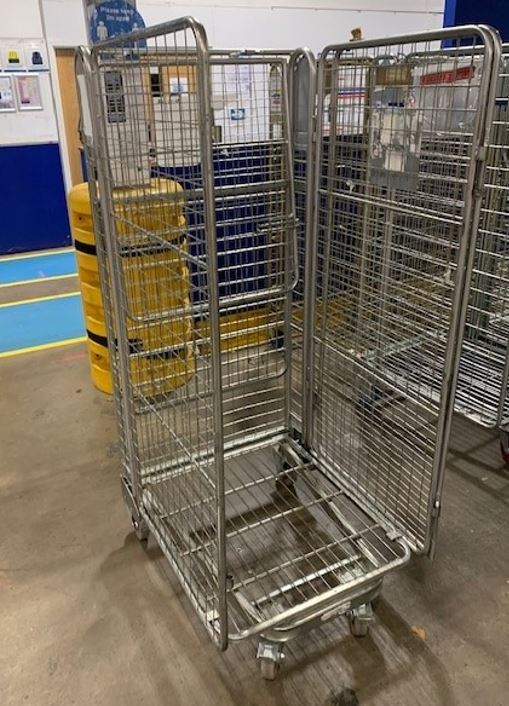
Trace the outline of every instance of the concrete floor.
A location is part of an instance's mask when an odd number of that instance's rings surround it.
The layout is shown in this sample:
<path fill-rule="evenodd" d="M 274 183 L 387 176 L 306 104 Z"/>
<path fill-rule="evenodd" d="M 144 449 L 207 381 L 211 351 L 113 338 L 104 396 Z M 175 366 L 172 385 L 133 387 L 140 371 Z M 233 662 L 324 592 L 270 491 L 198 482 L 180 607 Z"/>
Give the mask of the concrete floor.
<path fill-rule="evenodd" d="M 272 684 L 260 681 L 254 657 L 255 643 L 234 644 L 226 654 L 216 652 L 153 543 L 145 551 L 133 535 L 120 493 L 113 401 L 91 388 L 84 344 L 0 360 L 1 417 L 0 436 L 0 704 L 7 706 L 33 703 L 38 706 L 160 706 L 243 706 L 322 705 L 331 689 L 355 688 L 361 706 L 477 705 L 506 706 L 509 702 L 509 475 L 501 464 L 496 436 L 459 421 L 455 426 L 446 484 L 438 557 L 434 564 L 421 558 L 387 580 L 370 637 L 358 640 L 350 637 L 345 620 L 337 620 L 293 643 L 279 680 Z"/>

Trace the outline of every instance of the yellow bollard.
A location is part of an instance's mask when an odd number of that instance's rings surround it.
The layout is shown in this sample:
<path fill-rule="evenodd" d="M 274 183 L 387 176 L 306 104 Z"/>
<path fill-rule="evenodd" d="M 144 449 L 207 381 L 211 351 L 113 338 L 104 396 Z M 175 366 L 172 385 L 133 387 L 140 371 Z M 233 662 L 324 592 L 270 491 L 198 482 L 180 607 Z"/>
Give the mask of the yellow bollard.
<path fill-rule="evenodd" d="M 174 181 L 163 179 L 151 179 L 150 191 L 137 189 L 116 189 L 114 196 L 115 222 L 121 254 L 126 306 L 125 316 L 131 355 L 129 367 L 133 382 L 141 396 L 150 398 L 184 384 L 194 375 L 195 362 L 192 346 L 193 326 L 190 301 L 190 275 L 186 264 L 177 251 L 164 245 L 177 241 L 181 250 L 186 239 L 186 223 L 184 213 L 184 199 L 181 186 Z M 110 394 L 113 390 L 104 309 L 88 185 L 84 183 L 73 187 L 69 195 L 69 206 L 72 234 L 75 246 L 86 327 L 92 380 L 97 388 Z M 174 309 L 184 311 L 188 308 L 189 313 L 170 318 L 162 313 Z M 140 320 L 152 316 L 154 321 Z"/>

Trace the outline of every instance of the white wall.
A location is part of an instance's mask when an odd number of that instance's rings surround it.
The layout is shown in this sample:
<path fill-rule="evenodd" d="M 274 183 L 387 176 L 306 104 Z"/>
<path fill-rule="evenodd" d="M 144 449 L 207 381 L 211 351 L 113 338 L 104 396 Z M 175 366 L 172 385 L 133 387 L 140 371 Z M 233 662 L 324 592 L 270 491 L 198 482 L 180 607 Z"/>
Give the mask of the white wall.
<path fill-rule="evenodd" d="M 192 15 L 205 25 L 212 47 L 264 47 L 268 48 L 308 46 L 316 52 L 329 43 L 350 39 L 350 28 L 362 26 L 365 37 L 386 36 L 442 26 L 444 0 L 421 0 L 420 4 L 405 0 L 201 0 L 184 3 L 165 0 L 138 0 L 137 6 L 147 25 L 159 23 L 185 15 Z M 44 19 L 48 41 L 53 45 L 70 46 L 86 42 L 86 36 L 82 0 L 42 0 Z M 24 0 L 20 5 L 37 4 L 36 0 Z"/>
<path fill-rule="evenodd" d="M 328 43 L 349 40 L 352 27 L 362 27 L 365 37 L 379 37 L 439 27 L 443 24 L 444 0 L 422 0 L 418 3 L 407 0 L 198 0 L 185 3 L 168 0 L 138 0 L 137 6 L 147 25 L 163 22 L 186 15 L 192 15 L 205 25 L 210 44 L 219 48 L 289 48 L 307 46 L 317 53 Z M 59 89 L 53 47 L 71 47 L 88 42 L 82 0 L 41 0 L 42 22 L 48 44 L 60 138 L 64 154 L 64 172 L 69 185 L 69 166 L 65 154 L 65 137 L 59 97 Z M 31 36 L 37 36 L 36 26 L 38 22 L 38 0 L 0 0 L 0 9 L 5 5 L 9 12 L 0 12 L 4 24 L 4 16 L 8 17 L 8 29 L 18 36 L 20 26 L 30 27 Z M 2 27 L 2 34 L 8 36 Z"/>
<path fill-rule="evenodd" d="M 218 48 L 235 47 L 294 48 L 298 46 L 307 46 L 317 53 L 329 43 L 349 40 L 352 27 L 362 27 L 365 37 L 377 37 L 442 27 L 444 0 L 421 0 L 419 11 L 412 9 L 420 5 L 409 0 L 274 0 L 224 0 L 217 2 L 211 0 L 183 3 L 160 0 L 139 0 L 138 7 L 148 25 L 189 14 L 194 16 L 205 25 L 210 44 Z"/>
<path fill-rule="evenodd" d="M 43 31 L 39 5 L 39 0 L 18 0 L 18 2 L 12 2 L 12 0 L 0 0 L 0 36 L 7 38 L 19 38 L 42 37 Z"/>
<path fill-rule="evenodd" d="M 49 74 L 45 73 L 38 76 L 42 106 L 42 110 L 7 112 L 0 113 L 0 146 L 56 143 L 58 139 L 58 133 L 57 122 L 53 102 L 53 97 Z M 14 85 L 16 77 L 25 74 L 19 72 L 10 74 Z"/>
<path fill-rule="evenodd" d="M 85 21 L 85 15 L 83 7 L 83 0 L 41 0 L 46 37 L 49 44 L 60 47 L 73 47 L 87 43 L 87 37 Z"/>
<path fill-rule="evenodd" d="M 50 75 L 46 73 L 39 73 L 39 80 L 43 109 L 39 111 L 4 113 L 0 114 L 0 145 L 12 145 L 45 143 L 58 141 L 58 134 Z M 28 39 L 39 40 L 43 39 L 44 33 L 42 19 L 40 11 L 39 0 L 23 0 L 15 4 L 10 0 L 0 0 L 0 38 L 5 39 Z"/>

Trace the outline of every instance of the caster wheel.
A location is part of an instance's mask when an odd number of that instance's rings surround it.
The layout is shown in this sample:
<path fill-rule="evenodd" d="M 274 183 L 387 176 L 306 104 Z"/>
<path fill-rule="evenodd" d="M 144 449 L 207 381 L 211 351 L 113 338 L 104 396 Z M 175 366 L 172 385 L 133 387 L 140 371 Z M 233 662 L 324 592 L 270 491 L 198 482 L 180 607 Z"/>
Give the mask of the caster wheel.
<path fill-rule="evenodd" d="M 504 430 L 500 430 L 500 449 L 501 455 L 505 463 L 509 466 L 509 432 Z"/>
<path fill-rule="evenodd" d="M 280 670 L 280 663 L 270 659 L 266 658 L 260 658 L 260 674 L 263 679 L 269 681 L 274 681 L 276 678 Z"/>
<path fill-rule="evenodd" d="M 351 634 L 355 637 L 364 637 L 368 635 L 369 631 L 369 626 L 373 619 L 373 607 L 371 602 L 359 605 L 352 610 L 349 616 Z"/>
<path fill-rule="evenodd" d="M 140 542 L 147 542 L 149 535 L 149 530 L 147 525 L 142 519 L 136 520 L 133 515 L 131 519 L 132 523 L 136 536 Z"/>
<path fill-rule="evenodd" d="M 355 616 L 350 618 L 350 629 L 352 636 L 357 637 L 364 637 L 368 635 L 369 631 L 369 624 L 366 620 L 362 620 Z"/>
<path fill-rule="evenodd" d="M 263 679 L 269 681 L 273 681 L 279 672 L 281 663 L 284 658 L 283 644 L 261 638 L 258 644 L 257 653 L 257 659 L 259 660 L 260 670 L 260 674 Z"/>

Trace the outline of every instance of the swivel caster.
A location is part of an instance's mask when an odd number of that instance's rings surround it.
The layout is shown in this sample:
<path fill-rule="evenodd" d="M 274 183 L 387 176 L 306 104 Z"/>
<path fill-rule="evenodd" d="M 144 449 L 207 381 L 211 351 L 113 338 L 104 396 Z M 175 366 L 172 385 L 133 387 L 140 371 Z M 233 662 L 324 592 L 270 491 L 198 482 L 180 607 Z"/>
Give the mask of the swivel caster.
<path fill-rule="evenodd" d="M 260 640 L 258 645 L 257 656 L 260 666 L 260 675 L 264 680 L 271 681 L 275 680 L 280 670 L 281 664 L 284 658 L 283 645 L 280 643 L 263 640 Z"/>
<path fill-rule="evenodd" d="M 136 536 L 140 542 L 147 542 L 150 533 L 148 526 L 145 521 L 141 517 L 137 520 L 133 515 L 131 518 L 132 523 Z"/>
<path fill-rule="evenodd" d="M 274 681 L 279 673 L 280 667 L 280 663 L 271 660 L 266 658 L 260 658 L 260 676 L 265 680 L 270 681 Z"/>
<path fill-rule="evenodd" d="M 349 615 L 350 629 L 352 636 L 357 637 L 364 637 L 368 635 L 371 622 L 373 622 L 373 608 L 371 603 L 366 603 L 358 606 L 351 611 Z"/>

